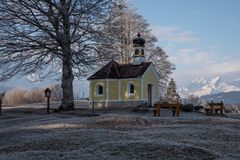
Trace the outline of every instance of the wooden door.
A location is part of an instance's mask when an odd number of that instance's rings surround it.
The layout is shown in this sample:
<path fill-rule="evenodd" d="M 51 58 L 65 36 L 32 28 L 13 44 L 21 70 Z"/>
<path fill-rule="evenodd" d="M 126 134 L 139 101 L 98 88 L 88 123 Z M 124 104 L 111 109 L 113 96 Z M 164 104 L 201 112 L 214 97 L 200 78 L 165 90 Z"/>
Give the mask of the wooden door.
<path fill-rule="evenodd" d="M 148 92 L 148 104 L 151 105 L 152 105 L 152 87 L 153 85 L 152 84 L 148 84 L 147 88 Z"/>

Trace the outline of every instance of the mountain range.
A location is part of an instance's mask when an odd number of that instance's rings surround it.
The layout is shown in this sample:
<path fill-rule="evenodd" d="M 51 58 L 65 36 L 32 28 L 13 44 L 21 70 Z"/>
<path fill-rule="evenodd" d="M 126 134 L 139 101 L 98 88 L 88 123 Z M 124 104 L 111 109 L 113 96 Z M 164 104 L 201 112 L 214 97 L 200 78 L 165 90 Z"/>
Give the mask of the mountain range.
<path fill-rule="evenodd" d="M 215 101 L 219 101 L 223 100 L 225 103 L 234 104 L 240 104 L 240 78 L 231 79 L 229 80 L 223 78 L 225 77 L 217 76 L 215 77 L 210 78 L 204 77 L 200 77 L 193 80 L 185 87 L 180 88 L 179 91 L 181 97 L 187 97 L 187 95 L 193 95 L 198 96 L 202 99 L 208 101 L 212 100 Z"/>
<path fill-rule="evenodd" d="M 202 96 L 207 95 L 216 94 L 224 92 L 239 91 L 240 91 L 240 78 L 235 79 L 231 80 L 225 80 L 219 76 L 215 76 L 217 77 L 209 78 L 205 77 L 201 77 L 191 81 L 191 83 L 186 86 L 179 89 L 179 92 L 181 96 L 186 96 L 191 94 L 197 96 Z"/>
<path fill-rule="evenodd" d="M 216 94 L 202 96 L 199 98 L 205 101 L 208 102 L 212 101 L 217 102 L 223 101 L 226 104 L 240 104 L 240 91 L 233 91 L 229 92 L 224 92 Z"/>

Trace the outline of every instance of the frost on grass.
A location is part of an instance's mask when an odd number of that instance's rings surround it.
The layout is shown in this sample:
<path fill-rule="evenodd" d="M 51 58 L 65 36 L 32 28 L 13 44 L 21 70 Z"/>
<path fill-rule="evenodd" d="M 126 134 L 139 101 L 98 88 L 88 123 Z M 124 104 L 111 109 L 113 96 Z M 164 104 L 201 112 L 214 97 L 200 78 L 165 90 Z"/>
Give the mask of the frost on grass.
<path fill-rule="evenodd" d="M 84 128 L 84 125 L 82 124 L 76 124 L 62 123 L 55 123 L 51 124 L 45 124 L 37 126 L 34 127 L 37 129 L 55 129 L 70 128 Z"/>
<path fill-rule="evenodd" d="M 68 159 L 77 160 L 81 159 L 88 160 L 97 160 L 102 159 L 117 160 L 136 159 L 140 160 L 151 159 L 191 159 L 195 160 L 204 159 L 240 159 L 239 149 L 240 145 L 239 132 L 240 120 L 226 117 L 213 117 L 193 114 L 189 113 L 186 117 L 183 113 L 178 117 L 154 117 L 151 115 L 146 115 L 133 113 L 123 114 L 105 114 L 95 117 L 81 117 L 70 115 L 60 114 L 42 115 L 10 113 L 7 115 L 3 115 L 0 119 L 0 160 L 30 160 L 34 159 L 41 160 L 63 160 Z"/>
<path fill-rule="evenodd" d="M 124 129 L 139 128 L 149 126 L 153 126 L 154 124 L 153 122 L 147 119 L 141 117 L 126 115 L 116 115 L 112 114 L 110 115 L 106 115 L 98 117 L 95 118 L 88 121 L 87 124 L 88 127 L 104 128 L 115 129 Z"/>
<path fill-rule="evenodd" d="M 127 115 L 107 114 L 108 115 L 104 115 L 95 117 L 91 117 L 83 119 L 75 118 L 62 119 L 59 123 L 59 119 L 51 121 L 50 123 L 48 122 L 42 123 L 44 124 L 39 124 L 28 127 L 24 127 L 24 128 L 33 129 L 44 129 L 48 130 L 55 129 L 72 129 L 90 128 L 109 129 L 129 129 L 146 127 L 150 126 L 154 126 L 154 125 L 153 121 L 147 119 L 142 117 Z"/>

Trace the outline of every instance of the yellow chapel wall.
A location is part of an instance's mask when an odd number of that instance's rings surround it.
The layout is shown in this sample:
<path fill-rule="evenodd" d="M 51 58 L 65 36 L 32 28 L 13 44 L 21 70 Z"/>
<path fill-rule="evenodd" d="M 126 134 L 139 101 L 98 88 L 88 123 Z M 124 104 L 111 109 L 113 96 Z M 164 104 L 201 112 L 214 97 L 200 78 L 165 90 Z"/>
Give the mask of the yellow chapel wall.
<path fill-rule="evenodd" d="M 126 79 L 104 79 L 90 80 L 89 91 L 90 91 L 89 95 L 90 100 L 97 100 L 95 101 L 101 100 L 99 101 L 104 100 L 126 101 L 137 100 L 141 100 L 142 91 L 141 89 L 142 79 L 140 78 L 128 78 Z M 103 87 L 103 95 L 96 95 L 96 88 L 98 84 L 101 84 Z M 128 92 L 127 87 L 129 83 L 132 83 L 134 86 L 134 93 L 133 95 L 129 95 Z M 107 82 L 109 86 L 108 89 L 109 89 L 107 92 Z M 108 95 L 108 100 L 107 97 L 107 93 Z M 119 90 L 120 88 L 120 92 Z M 120 93 L 120 97 L 119 95 Z"/>
<path fill-rule="evenodd" d="M 118 85 L 119 81 L 117 80 L 108 80 L 109 86 L 109 100 L 118 100 L 119 98 L 119 85 L 118 87 L 119 83 Z"/>
<path fill-rule="evenodd" d="M 149 68 L 144 75 L 143 80 L 143 99 L 147 100 L 148 98 L 148 94 L 147 85 L 149 84 L 153 84 L 154 86 L 154 90 L 155 100 L 157 101 L 159 99 L 158 88 L 158 79 L 152 68 Z M 150 67 L 152 67 L 151 65 Z"/>

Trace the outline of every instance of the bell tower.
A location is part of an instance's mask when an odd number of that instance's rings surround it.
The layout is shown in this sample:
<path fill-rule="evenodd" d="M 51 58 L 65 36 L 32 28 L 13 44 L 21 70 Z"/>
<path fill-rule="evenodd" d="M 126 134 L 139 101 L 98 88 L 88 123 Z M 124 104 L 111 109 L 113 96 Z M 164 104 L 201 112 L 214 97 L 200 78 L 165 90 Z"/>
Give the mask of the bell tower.
<path fill-rule="evenodd" d="M 145 41 L 142 37 L 141 39 L 141 35 L 139 32 L 137 35 L 137 38 L 133 39 L 133 42 L 134 52 L 132 56 L 132 62 L 134 65 L 138 65 L 143 63 L 145 61 L 144 48 Z"/>

